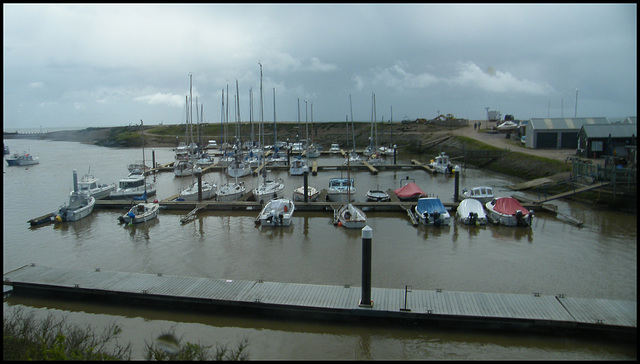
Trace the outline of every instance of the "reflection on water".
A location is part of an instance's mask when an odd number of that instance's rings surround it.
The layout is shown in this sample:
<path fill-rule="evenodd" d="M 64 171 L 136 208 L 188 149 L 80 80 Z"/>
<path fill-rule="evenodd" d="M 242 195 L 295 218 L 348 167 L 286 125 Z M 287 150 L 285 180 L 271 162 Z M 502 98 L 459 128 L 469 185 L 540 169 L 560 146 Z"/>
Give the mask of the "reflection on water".
<path fill-rule="evenodd" d="M 332 212 L 296 212 L 290 228 L 263 228 L 253 222 L 260 211 L 205 211 L 184 225 L 179 219 L 189 212 L 161 210 L 157 220 L 131 226 L 117 222 L 126 209 L 96 209 L 89 217 L 74 223 L 62 223 L 30 228 L 26 221 L 52 211 L 65 202 L 72 187 L 69 169 L 90 170 L 104 183 L 114 182 L 127 175 L 126 164 L 139 159 L 139 150 L 110 149 L 74 143 L 35 141 L 29 143 L 32 153 L 41 157 L 40 164 L 30 169 L 4 167 L 3 259 L 5 272 L 33 262 L 39 265 L 226 279 L 359 286 L 361 279 L 361 231 L 334 226 Z M 637 217 L 615 211 L 606 211 L 575 203 L 556 201 L 559 211 L 585 222 L 578 228 L 545 212 L 536 213 L 532 228 L 515 228 L 490 225 L 477 227 L 452 223 L 447 227 L 413 226 L 405 213 L 368 212 L 367 224 L 373 229 L 372 286 L 387 288 L 440 289 L 472 292 L 565 294 L 569 296 L 637 300 Z M 72 315 L 74 321 L 102 325 L 112 320 L 123 321 L 125 339 L 135 341 L 140 351 L 145 339 L 174 324 L 190 341 L 208 340 L 228 343 L 238 336 L 249 335 L 251 359 L 575 359 L 636 358 L 627 347 L 562 338 L 540 338 L 527 336 L 445 332 L 430 329 L 381 327 L 226 316 L 41 299 L 5 298 L 5 307 L 24 306 L 42 313 L 50 311 Z M 427 193 L 440 197 L 445 203 L 453 201 L 453 178 L 433 175 L 417 170 L 352 173 L 358 189 L 356 201 L 364 201 L 368 188 L 392 189 L 400 186 L 400 180 L 409 176 Z M 491 184 L 499 197 L 514 193 L 505 187 L 518 180 L 469 168 L 460 175 L 460 188 Z M 155 175 L 160 200 L 175 194 L 189 179 L 175 177 L 172 172 Z M 287 171 L 274 171 L 273 177 L 285 180 L 285 196 L 290 196 L 294 188 L 302 184 L 302 178 L 289 177 Z M 330 178 L 342 174 L 335 169 L 310 176 L 310 184 L 325 189 Z M 171 148 L 155 149 L 156 160 L 163 164 L 173 159 Z M 340 157 L 319 158 L 319 164 L 342 164 Z M 242 177 L 248 186 L 259 184 L 259 177 Z M 216 183 L 226 178 L 215 172 L 205 175 Z M 426 156 L 411 156 L 399 160 L 422 159 Z"/>

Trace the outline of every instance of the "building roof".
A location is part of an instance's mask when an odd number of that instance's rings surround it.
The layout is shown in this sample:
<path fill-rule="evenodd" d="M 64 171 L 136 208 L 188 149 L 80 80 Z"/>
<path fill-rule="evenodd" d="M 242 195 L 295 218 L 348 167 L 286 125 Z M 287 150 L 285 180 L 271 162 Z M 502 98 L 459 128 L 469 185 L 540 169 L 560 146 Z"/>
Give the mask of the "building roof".
<path fill-rule="evenodd" d="M 574 130 L 578 131 L 583 125 L 604 124 L 609 124 L 608 118 L 603 117 L 597 117 L 593 118 L 532 118 L 530 124 L 533 129 L 540 130 Z"/>
<path fill-rule="evenodd" d="M 634 135 L 637 137 L 637 124 L 601 124 L 599 125 L 583 125 L 584 134 L 589 138 L 608 138 L 610 134 L 612 138 L 628 138 Z"/>

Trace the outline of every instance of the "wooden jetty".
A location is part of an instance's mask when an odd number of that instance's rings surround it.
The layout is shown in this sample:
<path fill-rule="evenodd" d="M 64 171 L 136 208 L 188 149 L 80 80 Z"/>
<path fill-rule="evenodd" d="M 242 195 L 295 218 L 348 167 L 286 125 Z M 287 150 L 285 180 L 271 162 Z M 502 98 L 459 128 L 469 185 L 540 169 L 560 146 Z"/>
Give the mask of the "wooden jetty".
<path fill-rule="evenodd" d="M 569 191 L 550 196 L 545 197 L 533 202 L 536 203 L 543 203 L 549 201 L 566 197 L 587 191 L 604 187 L 610 184 L 609 182 L 603 182 L 595 184 L 573 189 Z"/>
<path fill-rule="evenodd" d="M 197 309 L 209 312 L 226 310 L 247 315 L 265 315 L 279 317 L 341 321 L 379 321 L 412 324 L 424 324 L 438 327 L 568 335 L 597 335 L 635 342 L 637 338 L 637 301 L 566 297 L 562 295 L 481 293 L 434 290 L 415 290 L 369 287 L 371 305 L 360 305 L 365 290 L 347 285 L 342 286 L 221 279 L 110 271 L 47 267 L 30 264 L 4 274 L 3 284 L 12 286 L 13 294 L 39 294 L 74 299 L 93 299 L 101 302 L 156 305 L 173 309 Z"/>
<path fill-rule="evenodd" d="M 27 221 L 32 227 L 53 222 L 55 218 L 55 213 L 52 212 L 39 217 L 34 218 Z"/>

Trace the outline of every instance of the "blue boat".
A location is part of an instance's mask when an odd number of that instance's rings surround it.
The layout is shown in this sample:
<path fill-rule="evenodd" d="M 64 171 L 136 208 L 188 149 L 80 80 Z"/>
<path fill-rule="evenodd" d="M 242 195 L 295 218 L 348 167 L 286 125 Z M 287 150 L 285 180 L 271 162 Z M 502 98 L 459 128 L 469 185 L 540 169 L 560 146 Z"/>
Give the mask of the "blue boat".
<path fill-rule="evenodd" d="M 418 203 L 414 210 L 416 216 L 422 224 L 426 225 L 441 226 L 450 224 L 450 220 L 451 218 L 449 213 L 438 197 L 426 197 L 424 198 L 419 198 Z"/>

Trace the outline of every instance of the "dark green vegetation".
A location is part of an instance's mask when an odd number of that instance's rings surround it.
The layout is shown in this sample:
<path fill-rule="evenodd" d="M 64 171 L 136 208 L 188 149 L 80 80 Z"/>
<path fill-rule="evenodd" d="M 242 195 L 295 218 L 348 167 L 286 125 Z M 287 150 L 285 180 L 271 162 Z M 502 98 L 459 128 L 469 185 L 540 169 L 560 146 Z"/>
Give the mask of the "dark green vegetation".
<path fill-rule="evenodd" d="M 97 334 L 90 326 L 82 327 L 76 326 L 66 322 L 66 318 L 55 318 L 51 313 L 43 320 L 37 321 L 33 313 L 26 315 L 22 309 L 14 309 L 3 317 L 3 360 L 92 360 L 131 360 L 131 344 L 122 345 L 118 342 L 118 338 L 122 331 L 118 325 L 112 324 L 105 328 L 102 334 Z M 239 343 L 235 349 L 230 349 L 226 346 L 218 344 L 214 350 L 212 345 L 195 344 L 177 339 L 174 333 L 166 333 L 151 342 L 145 341 L 145 359 L 150 360 L 248 360 L 248 355 L 246 351 L 248 344 L 246 337 Z"/>

